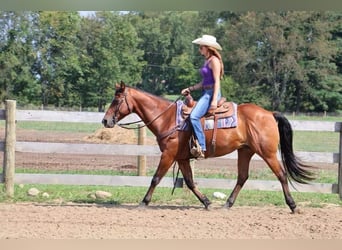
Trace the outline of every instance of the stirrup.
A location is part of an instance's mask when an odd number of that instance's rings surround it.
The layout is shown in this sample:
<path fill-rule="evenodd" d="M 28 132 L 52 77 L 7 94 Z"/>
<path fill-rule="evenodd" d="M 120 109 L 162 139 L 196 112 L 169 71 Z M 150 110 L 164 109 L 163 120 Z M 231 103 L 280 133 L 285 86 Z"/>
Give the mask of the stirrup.
<path fill-rule="evenodd" d="M 199 148 L 198 148 L 195 147 L 191 148 L 190 152 L 192 156 L 196 157 L 194 158 L 198 158 L 200 157 L 204 158 L 204 156 L 203 151 Z"/>
<path fill-rule="evenodd" d="M 190 144 L 190 149 L 191 147 L 190 151 L 191 155 L 196 158 L 205 158 L 204 152 L 203 151 L 201 147 L 198 142 L 198 140 L 193 137 L 192 139 L 191 137 Z"/>
<path fill-rule="evenodd" d="M 190 151 L 190 152 L 192 155 L 193 156 L 196 158 L 205 158 L 205 156 L 204 151 L 200 150 L 199 150 L 196 148 L 192 148 Z"/>

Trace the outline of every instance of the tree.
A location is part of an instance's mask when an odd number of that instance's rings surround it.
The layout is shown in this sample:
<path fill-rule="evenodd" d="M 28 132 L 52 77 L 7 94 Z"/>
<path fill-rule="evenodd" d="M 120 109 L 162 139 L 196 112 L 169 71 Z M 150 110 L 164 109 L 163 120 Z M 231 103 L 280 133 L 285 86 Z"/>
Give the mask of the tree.
<path fill-rule="evenodd" d="M 79 104 L 79 100 L 76 98 L 77 94 L 73 88 L 75 82 L 77 82 L 78 77 L 82 74 L 78 57 L 78 43 L 77 34 L 80 27 L 80 18 L 77 12 L 53 12 L 45 11 L 39 13 L 39 19 L 38 28 L 40 32 L 35 45 L 37 53 L 37 60 L 35 66 L 35 73 L 42 87 L 42 104 L 45 106 L 52 104 L 56 106 L 73 106 Z"/>
<path fill-rule="evenodd" d="M 163 19 L 162 32 L 170 34 L 170 44 L 168 49 L 170 54 L 169 58 L 166 62 L 169 66 L 167 76 L 166 91 L 169 93 L 180 93 L 180 90 L 199 81 L 199 76 L 198 69 L 195 64 L 196 55 L 194 55 L 193 46 L 191 43 L 195 36 L 192 28 L 193 28 L 198 17 L 197 12 L 172 12 Z"/>
<path fill-rule="evenodd" d="M 122 80 L 133 86 L 137 86 L 158 95 L 169 93 L 176 94 L 183 88 L 200 80 L 198 69 L 202 66 L 203 58 L 198 52 L 198 46 L 191 44 L 192 40 L 205 34 L 215 35 L 222 47 L 222 56 L 225 68 L 225 76 L 221 82 L 223 95 L 237 102 L 253 102 L 271 110 L 306 112 L 338 111 L 342 109 L 342 14 L 337 12 L 285 11 L 252 12 L 207 11 L 147 12 L 115 12 L 111 11 L 99 12 L 92 16 L 82 17 L 76 12 L 32 12 L 28 11 L 16 12 L 0 12 L 0 102 L 8 98 L 16 98 L 20 106 L 27 104 L 62 107 L 96 108 L 100 111 L 104 110 L 114 91 L 114 84 Z"/>
<path fill-rule="evenodd" d="M 308 91 L 309 95 L 303 100 L 304 104 L 311 104 L 308 109 L 311 111 L 334 111 L 341 107 L 341 98 L 339 98 L 340 102 L 335 102 L 335 99 L 342 96 L 341 88 L 342 84 L 342 78 L 341 74 L 338 74 L 338 69 L 335 58 L 338 57 L 339 52 L 336 41 L 334 41 L 332 34 L 336 26 L 341 28 L 341 14 L 338 22 L 332 22 L 332 17 L 330 12 L 325 12 L 321 13 L 313 13 L 310 19 L 310 46 L 309 46 L 305 64 L 307 73 L 309 86 Z M 334 102 L 337 106 L 331 106 Z"/>
<path fill-rule="evenodd" d="M 1 92 L 0 97 L 0 102 L 2 102 L 6 99 L 15 99 L 19 98 L 21 105 L 29 103 L 37 103 L 36 95 L 40 90 L 36 80 L 34 78 L 31 71 L 32 65 L 35 58 L 31 45 L 33 41 L 31 29 L 32 23 L 35 15 L 30 12 L 0 12 L 0 30 L 2 31 L 0 37 L 0 88 Z"/>
<path fill-rule="evenodd" d="M 136 27 L 140 40 L 138 48 L 144 51 L 143 59 L 146 63 L 142 73 L 142 82 L 140 85 L 143 89 L 148 90 L 155 94 L 160 95 L 165 92 L 165 83 L 167 79 L 167 73 L 168 67 L 167 62 L 169 59 L 169 55 L 170 51 L 168 49 L 170 45 L 170 36 L 167 32 L 162 32 L 161 25 L 161 17 L 158 18 L 145 16 L 146 14 L 141 13 L 142 18 L 140 22 Z"/>
<path fill-rule="evenodd" d="M 321 99 L 330 95 L 321 95 L 327 85 L 323 84 L 329 74 L 339 78 L 336 66 L 333 60 L 337 54 L 335 44 L 331 40 L 331 34 L 332 28 L 328 13 L 306 12 L 268 12 L 262 13 L 248 12 L 243 14 L 230 26 L 228 34 L 230 41 L 229 58 L 232 63 L 232 73 L 235 80 L 245 87 L 241 88 L 239 95 L 245 98 L 241 100 L 256 102 L 270 109 L 294 111 L 316 111 L 333 110 Z M 328 87 L 325 91 L 331 91 Z"/>
<path fill-rule="evenodd" d="M 133 85 L 141 81 L 141 73 L 144 63 L 141 58 L 143 53 L 138 47 L 138 38 L 134 28 L 127 18 L 122 16 L 118 13 L 112 12 L 97 12 L 95 16 L 90 18 L 83 18 L 82 23 L 82 28 L 79 35 L 82 42 L 81 50 L 83 74 L 79 83 L 79 90 L 82 106 L 89 107 L 96 106 L 99 111 L 103 111 L 106 104 L 112 97 L 114 90 L 115 82 L 122 80 Z"/>

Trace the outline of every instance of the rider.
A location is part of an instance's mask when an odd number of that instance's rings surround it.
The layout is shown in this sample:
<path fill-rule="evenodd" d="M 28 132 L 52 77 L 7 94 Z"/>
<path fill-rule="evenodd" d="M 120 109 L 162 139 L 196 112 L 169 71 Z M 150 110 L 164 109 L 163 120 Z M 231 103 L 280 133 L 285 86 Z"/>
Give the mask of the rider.
<path fill-rule="evenodd" d="M 224 72 L 223 68 L 223 64 L 221 56 L 218 50 L 222 50 L 222 47 L 217 42 L 215 37 L 210 35 L 205 35 L 191 42 L 199 45 L 199 51 L 202 56 L 204 56 L 205 60 L 204 64 L 200 70 L 202 77 L 202 81 L 194 85 L 184 89 L 181 92 L 182 95 L 186 95 L 195 90 L 202 90 L 202 95 L 195 106 L 190 115 L 190 120 L 194 130 L 194 132 L 200 146 L 199 151 L 199 158 L 204 158 L 205 156 L 206 148 L 205 137 L 202 125 L 200 120 L 208 111 L 213 110 L 217 107 L 217 104 L 221 96 L 220 80 L 222 77 Z"/>

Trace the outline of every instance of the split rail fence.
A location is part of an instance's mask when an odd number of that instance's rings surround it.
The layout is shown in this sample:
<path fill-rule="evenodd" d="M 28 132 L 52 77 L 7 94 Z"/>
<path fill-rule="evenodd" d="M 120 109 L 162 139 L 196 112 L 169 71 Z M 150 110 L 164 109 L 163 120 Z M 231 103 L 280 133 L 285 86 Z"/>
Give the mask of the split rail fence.
<path fill-rule="evenodd" d="M 159 156 L 160 152 L 158 146 L 148 145 L 85 144 L 34 142 L 16 141 L 16 121 L 39 121 L 62 122 L 83 122 L 98 123 L 102 121 L 103 113 L 89 112 L 73 112 L 51 111 L 27 110 L 16 110 L 16 101 L 10 100 L 6 100 L 5 109 L 0 111 L 0 120 L 5 120 L 5 141 L 0 142 L 0 152 L 4 151 L 3 175 L 0 174 L 0 182 L 3 182 L 7 196 L 14 196 L 14 184 L 54 184 L 77 185 L 98 185 L 121 186 L 150 186 L 151 177 L 147 176 L 114 176 L 92 175 L 58 174 L 23 174 L 15 173 L 15 152 L 71 154 L 127 155 L 129 157 L 138 156 L 139 175 L 145 175 L 145 170 L 146 156 Z M 331 193 L 337 193 L 342 200 L 342 122 L 298 121 L 290 121 L 293 129 L 299 131 L 331 131 L 339 133 L 339 152 L 296 152 L 297 155 L 306 162 L 315 163 L 313 162 L 338 163 L 338 183 L 331 184 L 327 183 L 314 183 L 306 185 L 294 184 L 293 191 L 306 192 Z M 219 179 L 211 178 L 196 178 L 197 185 L 202 188 L 208 188 L 231 189 L 235 186 L 236 180 Z M 276 191 L 281 190 L 281 184 L 277 181 L 263 180 L 248 180 L 244 187 L 245 189 L 264 190 L 272 190 Z M 164 177 L 159 186 L 170 187 L 174 185 L 172 177 Z M 219 158 L 234 159 L 238 158 L 236 152 Z M 127 121 L 136 120 L 137 116 L 127 117 Z M 144 136 L 140 137 L 139 142 L 143 144 L 144 140 Z M 261 160 L 257 155 L 252 160 Z M 141 134 L 147 133 L 142 130 Z M 183 186 L 182 182 L 178 185 Z"/>

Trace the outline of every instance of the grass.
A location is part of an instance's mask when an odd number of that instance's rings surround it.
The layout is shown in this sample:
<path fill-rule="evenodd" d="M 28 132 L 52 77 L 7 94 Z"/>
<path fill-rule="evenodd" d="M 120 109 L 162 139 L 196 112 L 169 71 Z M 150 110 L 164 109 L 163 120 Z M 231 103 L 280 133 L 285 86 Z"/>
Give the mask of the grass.
<path fill-rule="evenodd" d="M 310 121 L 326 121 L 333 122 L 342 121 L 342 117 L 340 116 L 328 116 L 330 115 L 322 116 L 324 115 L 319 116 L 315 116 L 297 115 L 296 116 L 290 115 L 286 115 L 286 116 L 289 120 L 293 120 Z"/>
<path fill-rule="evenodd" d="M 339 134 L 335 132 L 313 131 L 294 131 L 294 150 L 296 151 L 319 152 L 336 152 L 336 154 L 339 150 Z"/>
<path fill-rule="evenodd" d="M 16 125 L 18 129 L 24 129 L 42 131 L 55 131 L 66 132 L 75 133 L 79 132 L 86 133 L 92 133 L 98 129 L 103 127 L 103 125 L 99 123 L 100 124 L 92 123 L 85 123 L 63 122 L 48 122 L 28 121 L 22 121 L 17 123 L 17 125 Z"/>
<path fill-rule="evenodd" d="M 57 204 L 64 204 L 69 202 L 78 203 L 112 204 L 116 205 L 133 204 L 139 204 L 147 191 L 147 188 L 139 187 L 120 187 L 98 186 L 81 186 L 59 185 L 24 185 L 24 187 L 15 186 L 15 191 L 14 198 L 11 199 L 7 198 L 4 192 L 0 191 L 0 202 L 32 202 Z M 177 188 L 172 196 L 171 193 L 171 188 L 157 187 L 152 198 L 151 205 L 168 205 L 191 206 L 202 206 L 195 196 L 187 189 L 183 188 Z M 242 190 L 236 201 L 236 206 L 267 206 L 271 205 L 285 207 L 286 206 L 282 192 L 274 191 L 255 191 L 242 189 Z M 342 207 L 342 203 L 337 194 L 298 193 L 292 192 L 293 197 L 300 206 L 317 207 L 322 207 L 327 204 L 334 204 Z M 216 199 L 211 195 L 217 191 L 230 195 L 231 190 L 209 189 L 201 189 L 202 192 L 207 195 L 212 202 L 217 205 L 224 205 L 225 200 Z M 112 197 L 100 200 L 91 198 L 90 195 L 98 190 L 106 191 L 111 193 Z M 36 197 L 31 197 L 27 195 L 27 191 L 32 187 L 36 187 L 41 193 Z M 44 198 L 42 194 L 45 192 L 49 194 L 49 198 Z M 4 189 L 2 183 L 0 189 Z"/>
<path fill-rule="evenodd" d="M 137 171 L 133 171 L 115 170 L 47 170 L 23 168 L 17 167 L 15 170 L 16 173 L 35 174 L 66 174 L 93 175 L 114 175 L 112 176 L 118 175 L 135 176 L 137 175 Z"/>

